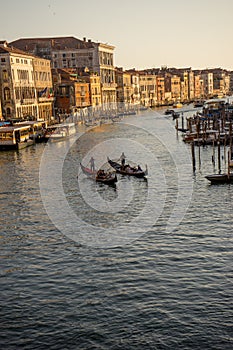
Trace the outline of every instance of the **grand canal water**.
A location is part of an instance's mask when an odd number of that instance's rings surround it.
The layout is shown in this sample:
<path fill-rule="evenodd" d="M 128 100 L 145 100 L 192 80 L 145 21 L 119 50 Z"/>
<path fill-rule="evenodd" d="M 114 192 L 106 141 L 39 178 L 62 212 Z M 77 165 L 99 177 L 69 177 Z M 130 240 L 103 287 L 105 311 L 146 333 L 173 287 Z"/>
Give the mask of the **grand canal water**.
<path fill-rule="evenodd" d="M 196 148 L 197 172 L 193 175 L 189 148 L 176 133 L 173 120 L 152 111 L 144 114 L 125 118 L 122 123 L 106 124 L 88 131 L 79 125 L 79 133 L 68 141 L 45 145 L 39 144 L 20 151 L 2 152 L 0 156 L 0 218 L 1 222 L 0 251 L 1 261 L 0 318 L 1 322 L 0 349 L 139 349 L 233 349 L 233 343 L 232 228 L 233 185 L 210 186 L 204 175 L 213 172 L 212 158 L 213 151 L 211 147 L 200 149 L 200 165 Z M 97 166 L 108 168 L 106 157 L 118 158 L 123 150 L 130 162 L 140 162 L 141 166 L 149 165 L 148 180 L 119 177 L 115 187 L 110 187 L 92 182 L 80 173 L 79 162 L 87 165 L 91 154 L 95 157 Z"/>

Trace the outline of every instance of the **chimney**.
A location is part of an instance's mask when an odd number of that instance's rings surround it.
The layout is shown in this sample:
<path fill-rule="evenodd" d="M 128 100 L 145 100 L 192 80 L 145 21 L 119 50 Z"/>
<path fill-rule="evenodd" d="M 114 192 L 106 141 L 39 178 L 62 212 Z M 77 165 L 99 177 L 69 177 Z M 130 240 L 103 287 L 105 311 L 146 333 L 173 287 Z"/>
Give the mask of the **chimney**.
<path fill-rule="evenodd" d="M 91 39 L 88 39 L 88 42 L 91 43 Z"/>
<path fill-rule="evenodd" d="M 83 37 L 83 41 L 86 42 L 86 37 Z"/>

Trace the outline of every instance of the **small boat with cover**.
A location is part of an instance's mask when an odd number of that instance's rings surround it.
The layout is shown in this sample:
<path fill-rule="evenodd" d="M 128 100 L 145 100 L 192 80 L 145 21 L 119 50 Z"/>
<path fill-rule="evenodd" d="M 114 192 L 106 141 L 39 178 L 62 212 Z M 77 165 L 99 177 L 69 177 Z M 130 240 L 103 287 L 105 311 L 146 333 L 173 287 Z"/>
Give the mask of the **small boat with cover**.
<path fill-rule="evenodd" d="M 111 172 L 105 173 L 101 170 L 96 171 L 92 171 L 90 168 L 86 167 L 85 167 L 80 163 L 81 168 L 83 173 L 91 179 L 97 182 L 99 182 L 107 184 L 114 184 L 117 182 L 117 178 L 116 174 Z"/>
<path fill-rule="evenodd" d="M 114 161 L 108 158 L 108 163 L 115 169 L 117 173 L 124 175 L 132 176 L 140 178 L 144 178 L 148 173 L 147 166 L 145 171 L 136 167 L 134 167 L 127 165 L 122 166 L 121 164 Z"/>

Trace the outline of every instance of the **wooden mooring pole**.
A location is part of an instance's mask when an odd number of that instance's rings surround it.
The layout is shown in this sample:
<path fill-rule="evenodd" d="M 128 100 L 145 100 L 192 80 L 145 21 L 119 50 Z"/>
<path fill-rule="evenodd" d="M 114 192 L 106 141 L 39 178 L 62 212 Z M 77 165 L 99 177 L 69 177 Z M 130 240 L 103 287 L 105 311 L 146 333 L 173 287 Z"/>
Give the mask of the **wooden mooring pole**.
<path fill-rule="evenodd" d="M 196 166 L 195 153 L 195 147 L 194 142 L 191 142 L 191 146 L 192 158 L 193 172 L 194 174 L 196 170 Z"/>

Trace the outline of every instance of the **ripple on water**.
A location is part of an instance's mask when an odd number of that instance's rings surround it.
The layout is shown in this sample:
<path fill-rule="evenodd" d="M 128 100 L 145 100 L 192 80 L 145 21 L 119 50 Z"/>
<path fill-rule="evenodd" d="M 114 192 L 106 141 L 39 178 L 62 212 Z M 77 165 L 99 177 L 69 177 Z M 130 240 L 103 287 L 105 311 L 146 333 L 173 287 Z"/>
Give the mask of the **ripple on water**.
<path fill-rule="evenodd" d="M 99 132 L 90 132 L 92 146 L 104 138 L 120 136 L 143 140 L 158 152 L 165 175 L 167 188 L 155 184 L 161 196 L 166 189 L 166 201 L 159 219 L 148 228 L 146 220 L 152 213 L 145 213 L 145 226 L 141 236 L 124 247 L 101 249 L 85 246 L 73 241 L 57 230 L 46 213 L 41 200 L 39 185 L 39 162 L 45 145 L 40 145 L 17 152 L 1 153 L 0 202 L 1 207 L 0 216 L 1 229 L 0 240 L 1 272 L 0 310 L 1 326 L 0 345 L 2 349 L 106 349 L 193 349 L 220 349 L 229 350 L 233 348 L 232 330 L 232 209 L 233 187 L 209 186 L 201 173 L 197 171 L 190 205 L 180 225 L 171 233 L 166 233 L 166 223 L 175 205 L 178 191 L 176 175 L 172 175 L 174 168 L 168 155 L 164 154 L 164 148 L 141 131 L 137 133 L 114 125 Z M 90 143 L 87 139 L 83 144 L 79 142 L 71 150 L 63 172 L 65 193 L 69 204 L 76 214 L 83 218 L 108 228 L 110 233 L 114 236 L 114 229 L 121 220 L 130 220 L 140 212 L 146 203 L 148 189 L 143 182 L 135 182 L 136 192 L 133 199 L 144 198 L 141 202 L 132 207 L 128 213 L 105 214 L 98 213 L 84 203 L 77 187 L 77 159 L 87 152 Z M 212 172 L 211 148 L 202 151 L 204 173 Z M 98 194 L 111 203 L 118 194 L 109 188 L 97 187 Z M 147 117 L 152 128 L 156 121 L 155 116 Z M 96 183 L 84 185 L 91 186 L 96 192 Z"/>

